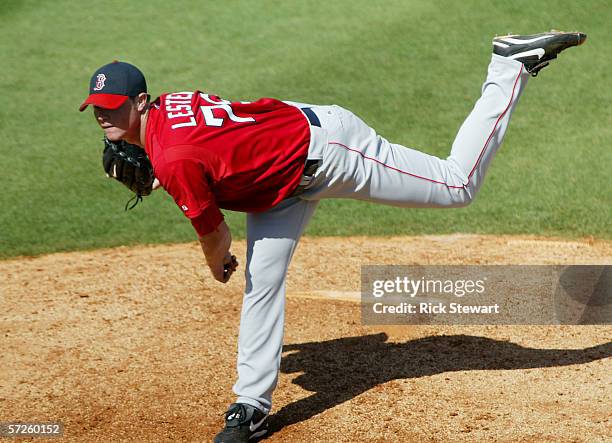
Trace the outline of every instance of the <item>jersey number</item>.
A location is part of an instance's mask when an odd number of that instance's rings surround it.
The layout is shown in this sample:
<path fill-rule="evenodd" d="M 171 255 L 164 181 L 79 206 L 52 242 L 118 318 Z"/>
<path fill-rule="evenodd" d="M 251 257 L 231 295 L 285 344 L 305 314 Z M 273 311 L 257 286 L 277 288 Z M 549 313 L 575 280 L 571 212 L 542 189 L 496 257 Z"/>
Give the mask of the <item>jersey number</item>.
<path fill-rule="evenodd" d="M 207 126 L 222 127 L 226 119 L 222 117 L 215 117 L 213 113 L 213 109 L 222 109 L 227 115 L 227 116 L 231 121 L 239 123 L 251 122 L 255 122 L 255 119 L 251 117 L 239 117 L 234 114 L 230 101 L 219 99 L 218 101 L 213 99 L 207 94 L 200 94 L 203 99 L 212 105 L 202 106 L 200 108 L 204 118 L 205 123 Z"/>

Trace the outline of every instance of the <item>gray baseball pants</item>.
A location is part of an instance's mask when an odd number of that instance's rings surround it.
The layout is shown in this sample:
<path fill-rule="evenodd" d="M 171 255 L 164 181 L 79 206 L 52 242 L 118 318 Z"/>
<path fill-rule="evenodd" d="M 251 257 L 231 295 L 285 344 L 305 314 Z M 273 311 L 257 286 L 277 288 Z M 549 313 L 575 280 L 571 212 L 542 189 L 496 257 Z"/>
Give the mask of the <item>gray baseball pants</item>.
<path fill-rule="evenodd" d="M 246 283 L 241 316 L 237 363 L 238 379 L 233 388 L 239 402 L 250 404 L 268 413 L 272 405 L 271 398 L 277 383 L 282 350 L 285 310 L 285 280 L 288 267 L 298 241 L 314 212 L 319 200 L 325 198 L 350 198 L 403 207 L 460 207 L 469 204 L 475 197 L 483 181 L 487 168 L 501 144 L 512 114 L 529 76 L 520 62 L 493 55 L 481 96 L 459 130 L 448 158 L 442 159 L 387 141 L 351 112 L 338 106 L 319 106 L 287 102 L 298 107 L 311 107 L 321 122 L 321 127 L 312 126 L 309 159 L 321 159 L 322 163 L 307 190 L 299 196 L 286 199 L 273 208 L 262 213 L 247 214 L 247 244 Z"/>

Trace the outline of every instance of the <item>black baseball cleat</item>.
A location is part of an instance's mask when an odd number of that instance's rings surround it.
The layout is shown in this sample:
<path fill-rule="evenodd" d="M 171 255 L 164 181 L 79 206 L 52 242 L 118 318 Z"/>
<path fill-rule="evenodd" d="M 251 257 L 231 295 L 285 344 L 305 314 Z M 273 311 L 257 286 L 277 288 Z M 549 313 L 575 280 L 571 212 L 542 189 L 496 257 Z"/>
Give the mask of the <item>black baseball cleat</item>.
<path fill-rule="evenodd" d="M 241 403 L 232 403 L 225 414 L 225 427 L 214 439 L 214 443 L 243 443 L 255 441 L 266 434 L 269 430 L 268 415 L 263 413 L 258 409 L 250 405 Z"/>
<path fill-rule="evenodd" d="M 587 37 L 586 34 L 579 32 L 568 32 L 552 31 L 550 32 L 532 35 L 511 35 L 496 37 L 493 40 L 493 49 L 495 54 L 519 61 L 524 64 L 525 68 L 532 76 L 536 76 L 541 69 L 548 65 L 551 60 L 555 59 L 560 52 L 572 46 L 578 46 L 584 43 Z"/>

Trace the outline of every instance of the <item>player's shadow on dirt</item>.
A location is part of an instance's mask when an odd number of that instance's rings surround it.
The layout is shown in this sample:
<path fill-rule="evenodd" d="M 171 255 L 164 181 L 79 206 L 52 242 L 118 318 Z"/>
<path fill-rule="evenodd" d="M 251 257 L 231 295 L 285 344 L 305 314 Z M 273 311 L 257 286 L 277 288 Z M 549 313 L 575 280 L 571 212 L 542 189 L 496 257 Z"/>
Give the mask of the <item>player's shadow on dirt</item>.
<path fill-rule="evenodd" d="M 309 397 L 299 400 L 284 407 L 271 417 L 271 434 L 285 426 L 306 420 L 317 414 L 344 402 L 378 385 L 396 379 L 415 378 L 453 371 L 478 370 L 502 370 L 551 367 L 585 363 L 612 356 L 612 342 L 584 349 L 540 349 L 528 348 L 509 342 L 469 335 L 432 336 L 403 343 L 387 343 L 387 334 L 370 335 L 319 342 L 285 345 L 282 352 L 287 353 L 282 359 L 281 368 L 282 373 L 304 372 L 293 382 L 314 394 Z"/>

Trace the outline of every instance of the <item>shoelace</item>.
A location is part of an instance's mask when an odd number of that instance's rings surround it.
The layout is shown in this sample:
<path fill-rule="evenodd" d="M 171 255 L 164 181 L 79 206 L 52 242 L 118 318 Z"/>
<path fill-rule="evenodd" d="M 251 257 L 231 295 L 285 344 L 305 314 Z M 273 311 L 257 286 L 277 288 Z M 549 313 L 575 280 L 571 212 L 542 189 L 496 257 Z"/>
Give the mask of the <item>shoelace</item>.
<path fill-rule="evenodd" d="M 237 404 L 231 408 L 226 412 L 225 413 L 225 419 L 226 421 L 236 420 L 236 414 L 238 414 L 238 424 L 242 423 L 245 419 L 247 415 L 246 407 L 242 404 Z M 229 417 L 231 416 L 234 415 L 234 417 L 230 420 Z"/>

